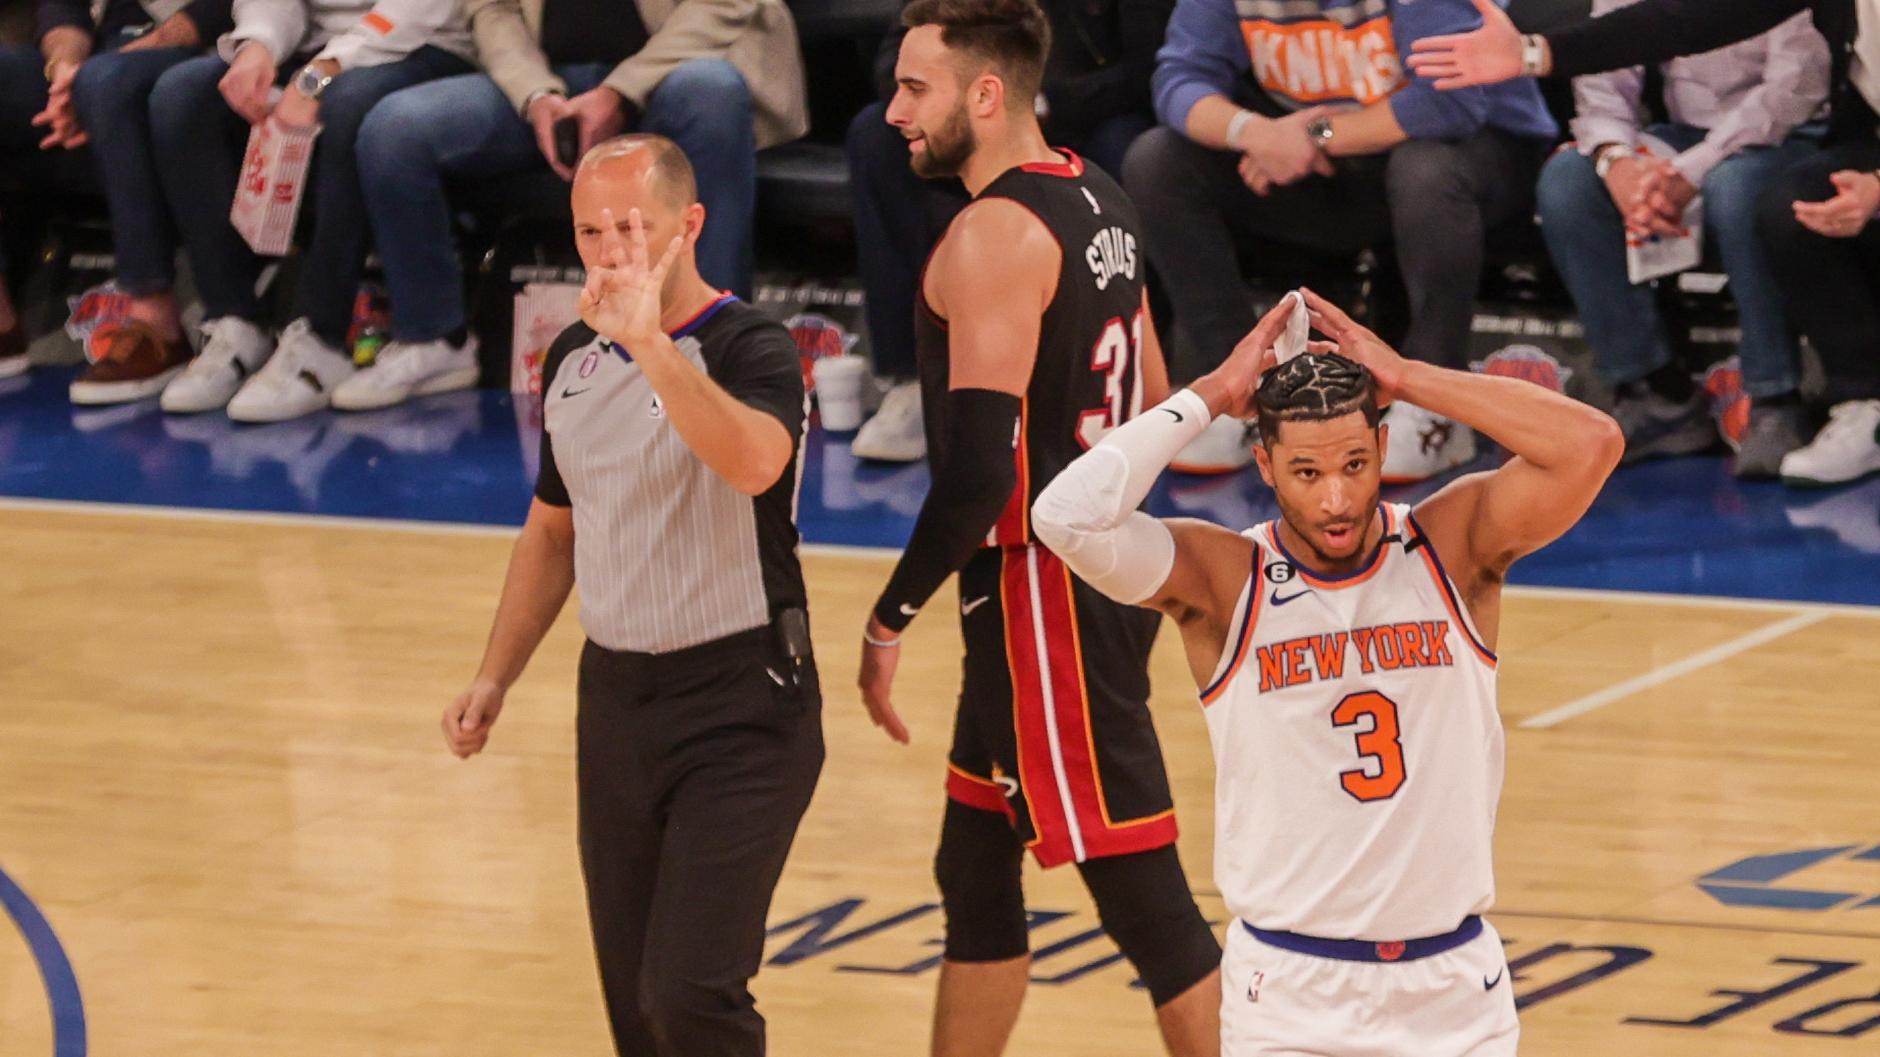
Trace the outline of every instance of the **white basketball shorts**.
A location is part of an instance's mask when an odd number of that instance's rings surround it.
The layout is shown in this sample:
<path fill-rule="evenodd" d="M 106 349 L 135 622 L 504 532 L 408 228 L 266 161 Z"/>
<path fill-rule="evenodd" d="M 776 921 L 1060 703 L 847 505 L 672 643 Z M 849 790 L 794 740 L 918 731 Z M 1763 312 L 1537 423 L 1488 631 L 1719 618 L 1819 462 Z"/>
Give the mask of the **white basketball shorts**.
<path fill-rule="evenodd" d="M 1514 1057 L 1520 1032 L 1501 938 L 1485 920 L 1475 938 L 1445 951 L 1418 958 L 1400 955 L 1401 961 L 1353 960 L 1303 953 L 1264 942 L 1238 920 L 1231 925 L 1222 963 L 1222 1057 Z"/>

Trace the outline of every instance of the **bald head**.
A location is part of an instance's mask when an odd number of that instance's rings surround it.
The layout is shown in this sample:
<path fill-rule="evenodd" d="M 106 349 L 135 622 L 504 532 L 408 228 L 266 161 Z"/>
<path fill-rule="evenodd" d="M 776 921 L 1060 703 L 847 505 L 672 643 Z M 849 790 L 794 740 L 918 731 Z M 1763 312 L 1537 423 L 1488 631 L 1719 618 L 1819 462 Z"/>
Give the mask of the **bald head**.
<path fill-rule="evenodd" d="M 697 201 L 697 186 L 693 168 L 682 150 L 672 141 L 662 136 L 647 134 L 629 134 L 603 141 L 589 150 L 580 162 L 575 175 L 577 189 L 583 181 L 599 179 L 637 185 L 676 213 Z"/>

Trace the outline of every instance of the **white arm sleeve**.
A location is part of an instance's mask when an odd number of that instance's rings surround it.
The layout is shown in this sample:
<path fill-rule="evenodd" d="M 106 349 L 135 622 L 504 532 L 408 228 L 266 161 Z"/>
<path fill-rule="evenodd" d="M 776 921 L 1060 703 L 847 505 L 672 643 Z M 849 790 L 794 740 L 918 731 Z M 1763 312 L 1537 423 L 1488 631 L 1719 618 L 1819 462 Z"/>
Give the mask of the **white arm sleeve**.
<path fill-rule="evenodd" d="M 1059 474 L 1032 505 L 1031 521 L 1038 538 L 1084 580 L 1118 602 L 1134 605 L 1154 595 L 1165 584 L 1176 557 L 1174 540 L 1164 523 L 1137 510 L 1160 474 L 1179 451 L 1201 434 L 1211 419 L 1204 399 L 1186 388 L 1116 430 Z"/>

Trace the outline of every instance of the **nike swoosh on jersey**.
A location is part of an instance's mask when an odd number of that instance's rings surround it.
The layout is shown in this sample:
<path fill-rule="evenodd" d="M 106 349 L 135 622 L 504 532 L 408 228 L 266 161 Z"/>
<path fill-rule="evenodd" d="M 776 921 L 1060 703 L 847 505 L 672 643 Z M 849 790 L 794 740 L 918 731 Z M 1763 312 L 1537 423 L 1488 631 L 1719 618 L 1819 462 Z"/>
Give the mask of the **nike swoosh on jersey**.
<path fill-rule="evenodd" d="M 1309 590 L 1300 592 L 1281 598 L 1276 589 L 1270 596 L 1270 602 L 1275 606 L 1281 606 L 1311 593 Z"/>
<path fill-rule="evenodd" d="M 1485 990 L 1491 990 L 1500 983 L 1505 971 L 1498 971 L 1492 980 L 1485 977 L 1483 985 Z"/>
<path fill-rule="evenodd" d="M 961 606 L 961 611 L 963 616 L 968 615 L 985 603 L 989 601 L 989 595 L 987 596 L 982 596 L 969 602 L 963 602 Z"/>
<path fill-rule="evenodd" d="M 592 386 L 588 386 L 578 390 L 572 389 L 566 389 L 561 395 L 563 399 L 569 398 L 583 394 L 591 390 Z"/>

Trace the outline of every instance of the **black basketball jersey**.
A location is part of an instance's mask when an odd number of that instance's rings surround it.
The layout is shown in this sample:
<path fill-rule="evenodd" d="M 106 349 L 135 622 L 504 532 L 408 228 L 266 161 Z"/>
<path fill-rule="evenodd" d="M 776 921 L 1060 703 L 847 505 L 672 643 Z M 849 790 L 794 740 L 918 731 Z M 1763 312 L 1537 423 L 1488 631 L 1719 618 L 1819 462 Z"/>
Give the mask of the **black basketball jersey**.
<path fill-rule="evenodd" d="M 1141 412 L 1144 259 L 1138 234 L 1140 223 L 1134 206 L 1113 180 L 1068 150 L 1058 149 L 1068 163 L 1024 165 L 1001 174 L 977 198 L 1009 198 L 1038 216 L 1055 237 L 1062 253 L 1057 286 L 1042 319 L 1035 365 L 1021 407 L 1015 455 L 1019 484 L 986 543 L 1000 547 L 1033 543 L 1029 515 L 1030 504 L 1060 471 L 1114 428 Z M 947 325 L 926 303 L 921 291 L 915 330 L 930 466 L 944 463 L 946 397 L 951 379 Z"/>

